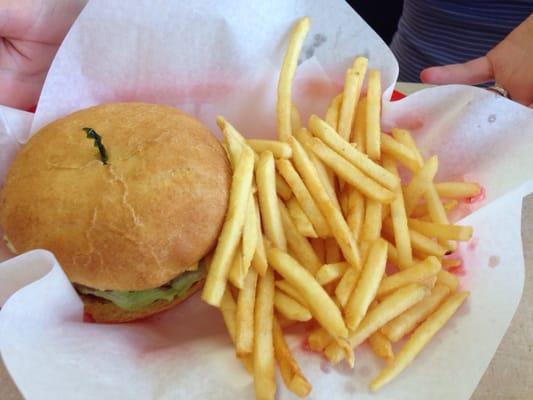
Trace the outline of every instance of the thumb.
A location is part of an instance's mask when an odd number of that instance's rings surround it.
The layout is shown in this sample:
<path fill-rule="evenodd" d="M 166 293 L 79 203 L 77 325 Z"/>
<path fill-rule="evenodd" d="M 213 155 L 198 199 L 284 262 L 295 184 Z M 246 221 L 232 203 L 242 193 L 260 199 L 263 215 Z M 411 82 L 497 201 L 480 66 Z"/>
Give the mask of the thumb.
<path fill-rule="evenodd" d="M 438 84 L 450 84 L 454 83 L 469 84 L 477 84 L 494 79 L 494 75 L 492 65 L 487 57 L 484 56 L 461 64 L 453 64 L 427 68 L 420 72 L 420 78 L 423 83 Z"/>

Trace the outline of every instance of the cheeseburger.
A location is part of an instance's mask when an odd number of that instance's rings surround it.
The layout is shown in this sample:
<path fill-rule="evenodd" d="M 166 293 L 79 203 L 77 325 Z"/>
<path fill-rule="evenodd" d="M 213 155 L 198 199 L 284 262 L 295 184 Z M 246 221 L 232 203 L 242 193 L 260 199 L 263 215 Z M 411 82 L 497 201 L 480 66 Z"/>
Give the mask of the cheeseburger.
<path fill-rule="evenodd" d="M 0 222 L 8 245 L 13 252 L 20 253 L 39 248 L 49 250 L 54 254 L 84 302 L 85 310 L 96 322 L 124 322 L 146 317 L 175 305 L 200 288 L 206 273 L 204 259 L 215 245 L 223 223 L 228 202 L 231 172 L 224 150 L 204 125 L 194 118 L 172 107 L 140 103 L 116 103 L 96 106 L 73 113 L 42 128 L 21 149 L 9 170 L 0 199 Z"/>

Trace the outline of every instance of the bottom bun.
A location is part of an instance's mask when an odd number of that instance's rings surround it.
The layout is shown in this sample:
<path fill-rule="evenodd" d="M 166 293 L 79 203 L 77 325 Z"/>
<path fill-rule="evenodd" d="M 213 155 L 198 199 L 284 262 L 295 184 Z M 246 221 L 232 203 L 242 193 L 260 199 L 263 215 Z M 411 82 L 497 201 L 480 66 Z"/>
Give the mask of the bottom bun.
<path fill-rule="evenodd" d="M 187 299 L 203 286 L 203 279 L 193 285 L 184 296 L 177 298 L 170 302 L 163 300 L 159 300 L 139 310 L 131 311 L 122 309 L 111 302 L 93 296 L 79 294 L 84 304 L 84 310 L 96 323 L 123 323 L 146 318 L 155 314 L 171 308 Z"/>

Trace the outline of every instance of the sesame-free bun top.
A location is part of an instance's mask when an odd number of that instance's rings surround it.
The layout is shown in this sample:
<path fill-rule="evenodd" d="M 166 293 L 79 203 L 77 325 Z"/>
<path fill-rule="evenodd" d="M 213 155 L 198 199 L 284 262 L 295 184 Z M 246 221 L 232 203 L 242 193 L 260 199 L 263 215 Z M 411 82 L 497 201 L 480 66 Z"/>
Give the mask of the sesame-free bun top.
<path fill-rule="evenodd" d="M 161 286 L 188 269 L 207 254 L 215 244 L 222 226 L 228 202 L 231 173 L 224 150 L 204 125 L 194 118 L 172 107 L 141 103 L 114 103 L 100 105 L 79 111 L 49 124 L 36 133 L 20 150 L 10 169 L 1 195 L 0 219 L 6 238 L 18 254 L 38 247 L 52 251 L 72 282 L 103 290 L 141 290 Z M 104 166 L 93 140 L 86 137 L 85 127 L 92 128 L 100 135 L 110 157 Z"/>

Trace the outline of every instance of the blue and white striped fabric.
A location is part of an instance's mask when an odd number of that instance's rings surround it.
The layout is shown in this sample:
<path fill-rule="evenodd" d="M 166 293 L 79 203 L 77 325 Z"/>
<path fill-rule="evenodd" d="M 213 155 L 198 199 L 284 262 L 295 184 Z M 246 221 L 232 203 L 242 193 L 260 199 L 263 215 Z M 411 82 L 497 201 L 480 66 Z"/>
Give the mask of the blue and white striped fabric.
<path fill-rule="evenodd" d="M 466 0 L 462 1 L 446 0 L 405 0 L 397 31 L 392 41 L 391 48 L 399 62 L 400 68 L 399 81 L 418 82 L 420 71 L 426 67 L 440 65 L 465 62 L 484 55 L 533 12 L 533 0 Z"/>

